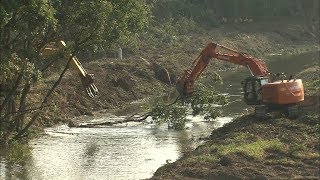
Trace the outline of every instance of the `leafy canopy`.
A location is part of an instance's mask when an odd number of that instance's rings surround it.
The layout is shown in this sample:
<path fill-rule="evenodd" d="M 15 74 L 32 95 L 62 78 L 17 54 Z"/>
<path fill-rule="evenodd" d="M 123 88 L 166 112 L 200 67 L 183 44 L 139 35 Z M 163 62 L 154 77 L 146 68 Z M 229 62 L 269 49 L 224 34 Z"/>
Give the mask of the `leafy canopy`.
<path fill-rule="evenodd" d="M 30 104 L 27 100 L 27 96 L 35 83 L 46 71 L 51 64 L 58 66 L 58 59 L 65 59 L 62 57 L 41 57 L 40 52 L 46 45 L 63 40 L 67 42 L 68 46 L 67 53 L 75 54 L 83 50 L 91 50 L 98 47 L 106 49 L 115 44 L 126 44 L 143 28 L 147 25 L 149 9 L 143 0 L 79 0 L 75 1 L 65 0 L 30 0 L 26 1 L 6 0 L 0 0 L 0 62 L 0 85 L 7 91 L 1 91 L 0 97 L 1 101 L 0 114 L 0 142 L 6 142 L 12 134 L 23 134 L 28 129 L 38 116 L 40 111 L 30 111 L 29 117 L 24 115 L 28 109 L 41 108 L 61 80 L 67 68 L 67 61 L 66 59 L 62 65 L 66 66 L 62 73 L 56 71 L 60 69 L 53 69 L 54 73 L 59 73 L 60 77 L 47 93 L 43 93 L 41 99 L 43 99 L 41 105 L 37 104 Z M 29 119 L 33 117 L 29 122 L 23 121 Z"/>
<path fill-rule="evenodd" d="M 187 121 L 187 115 L 191 114 L 193 116 L 199 116 L 197 115 L 203 116 L 205 120 L 213 120 L 217 118 L 221 113 L 219 107 L 228 104 L 227 96 L 219 94 L 213 87 L 207 87 L 201 84 L 195 87 L 196 88 L 192 96 L 185 98 L 181 98 L 177 101 L 167 106 L 164 101 L 157 101 L 157 102 L 150 111 L 150 115 L 157 124 L 168 123 L 168 127 L 180 130 L 184 128 Z"/>

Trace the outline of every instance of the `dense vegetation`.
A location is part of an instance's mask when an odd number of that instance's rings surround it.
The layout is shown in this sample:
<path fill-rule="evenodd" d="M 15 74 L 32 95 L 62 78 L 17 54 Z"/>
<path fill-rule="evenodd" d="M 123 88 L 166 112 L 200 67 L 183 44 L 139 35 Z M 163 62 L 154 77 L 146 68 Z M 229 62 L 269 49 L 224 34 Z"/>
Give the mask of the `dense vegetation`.
<path fill-rule="evenodd" d="M 286 0 L 279 1 L 275 0 L 224 0 L 226 1 L 218 0 L 205 0 L 201 1 L 193 0 L 183 0 L 179 1 L 175 0 L 148 0 L 149 4 L 152 5 L 153 22 L 164 24 L 159 27 L 164 26 L 170 23 L 175 26 L 174 30 L 180 33 L 185 33 L 191 30 L 200 29 L 199 26 L 208 28 L 215 27 L 225 23 L 243 23 L 255 21 L 277 21 L 293 19 L 300 19 L 304 21 L 306 30 L 307 31 L 315 36 L 317 35 L 314 34 L 319 26 L 318 22 L 319 20 L 319 1 L 317 0 L 296 1 Z"/>
<path fill-rule="evenodd" d="M 1 71 L 1 101 L 0 138 L 0 142 L 5 142 L 12 137 L 17 138 L 21 137 L 36 120 L 41 112 L 41 109 L 45 106 L 48 99 L 68 68 L 68 62 L 65 67 L 60 76 L 48 91 L 41 103 L 30 107 L 26 107 L 26 98 L 35 83 L 39 81 L 42 75 L 47 72 L 49 65 L 53 64 L 58 58 L 44 58 L 40 56 L 40 51 L 46 44 L 60 40 L 64 40 L 68 42 L 70 48 L 67 50 L 73 55 L 84 49 L 106 48 L 118 43 L 125 43 L 145 26 L 148 21 L 148 8 L 143 1 L 130 0 L 122 1 L 102 1 L 96 0 L 86 1 L 69 1 L 57 0 L 53 1 L 41 0 L 34 0 L 30 1 L 1 1 L 0 11 L 1 33 L 0 45 Z M 27 112 L 29 116 L 25 116 Z M 25 121 L 27 117 L 29 121 Z"/>
<path fill-rule="evenodd" d="M 97 0 L 82 1 L 47 0 L 13 1 L 3 0 L 0 5 L 0 56 L 1 62 L 0 69 L 1 91 L 0 142 L 4 143 L 11 139 L 16 139 L 22 137 L 33 123 L 36 122 L 44 107 L 49 106 L 47 102 L 64 75 L 68 67 L 67 60 L 62 68 L 50 69 L 50 65 L 60 66 L 56 63 L 58 56 L 45 58 L 40 56 L 40 52 L 46 44 L 63 39 L 68 43 L 68 52 L 73 55 L 83 52 L 107 52 L 115 47 L 121 46 L 134 51 L 139 44 L 155 44 L 159 47 L 173 43 L 177 40 L 176 35 L 187 34 L 206 28 L 218 27 L 223 24 L 236 23 L 242 23 L 252 21 L 270 21 L 282 19 L 286 20 L 291 18 L 302 19 L 305 24 L 305 30 L 314 37 L 318 36 L 317 32 L 319 16 L 319 1 L 315 0 L 297 1 L 284 0 L 280 1 L 272 0 L 248 0 L 244 1 L 236 0 L 228 0 L 224 1 L 212 0 L 197 1 L 193 0 L 107 0 L 103 1 Z M 27 97 L 36 83 L 46 78 L 51 73 L 58 73 L 58 76 L 40 99 L 40 103 L 31 105 L 26 102 Z"/>

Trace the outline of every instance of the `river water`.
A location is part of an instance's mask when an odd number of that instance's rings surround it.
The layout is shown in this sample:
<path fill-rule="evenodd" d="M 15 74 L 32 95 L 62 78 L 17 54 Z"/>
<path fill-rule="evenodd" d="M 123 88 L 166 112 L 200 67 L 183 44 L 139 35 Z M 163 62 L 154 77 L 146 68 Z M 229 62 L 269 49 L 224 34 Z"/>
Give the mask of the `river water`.
<path fill-rule="evenodd" d="M 44 136 L 33 140 L 28 144 L 31 153 L 19 163 L 14 161 L 12 162 L 5 156 L 0 156 L 0 179 L 142 179 L 151 177 L 154 172 L 161 166 L 166 163 L 175 161 L 186 152 L 192 150 L 200 144 L 203 137 L 207 137 L 213 130 L 232 120 L 234 116 L 244 113 L 247 106 L 242 102 L 241 93 L 241 81 L 249 75 L 248 70 L 244 68 L 240 68 L 235 71 L 227 71 L 219 73 L 224 80 L 224 84 L 217 87 L 217 89 L 231 95 L 231 100 L 234 102 L 224 108 L 224 116 L 219 118 L 214 122 L 205 122 L 202 117 L 187 117 L 191 120 L 187 125 L 187 129 L 180 131 L 169 130 L 165 125 L 157 126 L 153 124 L 129 123 L 110 127 L 88 128 L 70 128 L 65 125 L 52 128 L 47 128 Z M 291 73 L 298 72 L 307 67 L 315 64 L 319 59 L 319 52 L 314 52 L 291 57 L 273 56 L 267 61 L 269 69 L 275 72 L 287 71 L 286 73 Z M 110 120 L 122 120 L 125 116 L 117 116 L 109 114 L 96 119 L 89 119 L 89 122 L 96 122 Z"/>

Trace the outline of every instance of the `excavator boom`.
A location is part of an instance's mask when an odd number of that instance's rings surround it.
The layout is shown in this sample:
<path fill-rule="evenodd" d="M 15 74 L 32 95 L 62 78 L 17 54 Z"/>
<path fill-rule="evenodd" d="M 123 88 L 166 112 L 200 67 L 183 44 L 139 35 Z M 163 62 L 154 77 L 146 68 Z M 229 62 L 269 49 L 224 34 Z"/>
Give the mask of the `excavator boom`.
<path fill-rule="evenodd" d="M 98 90 L 94 83 L 94 78 L 93 74 L 88 74 L 76 56 L 73 56 L 69 54 L 68 53 L 66 57 L 68 60 L 70 59 L 71 66 L 77 71 L 78 71 L 82 84 L 85 89 L 85 90 L 89 97 L 93 97 L 97 96 L 98 92 Z M 47 56 L 53 54 L 58 51 L 65 49 L 66 45 L 67 44 L 63 41 L 59 41 L 56 45 L 58 47 L 45 47 L 41 52 L 41 54 Z"/>
<path fill-rule="evenodd" d="M 180 93 L 185 96 L 192 96 L 194 83 L 196 80 L 202 73 L 207 66 L 210 60 L 213 58 L 235 64 L 241 65 L 248 68 L 252 75 L 257 77 L 262 76 L 269 76 L 270 74 L 265 63 L 261 60 L 255 58 L 246 54 L 238 52 L 227 47 L 214 43 L 209 43 L 202 51 L 198 57 L 193 61 L 193 65 L 189 69 L 185 71 L 183 76 L 180 79 L 177 84 L 177 88 Z"/>

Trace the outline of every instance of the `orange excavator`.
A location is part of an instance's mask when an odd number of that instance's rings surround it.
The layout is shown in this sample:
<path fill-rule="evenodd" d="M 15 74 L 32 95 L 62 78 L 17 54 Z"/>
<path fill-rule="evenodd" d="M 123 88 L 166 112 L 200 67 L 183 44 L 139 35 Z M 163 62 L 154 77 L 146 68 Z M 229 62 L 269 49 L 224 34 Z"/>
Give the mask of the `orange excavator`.
<path fill-rule="evenodd" d="M 177 89 L 182 96 L 187 97 L 192 95 L 195 82 L 207 66 L 209 62 L 212 58 L 228 62 L 246 67 L 250 72 L 252 76 L 248 77 L 243 81 L 244 101 L 249 105 L 255 105 L 255 112 L 257 116 L 264 117 L 266 113 L 275 109 L 285 109 L 289 117 L 294 117 L 298 115 L 299 107 L 299 102 L 304 101 L 304 87 L 301 79 L 296 79 L 291 76 L 286 80 L 284 75 L 280 80 L 273 81 L 274 74 L 269 71 L 264 61 L 253 57 L 247 54 L 238 52 L 222 45 L 215 43 L 209 43 L 206 48 L 204 48 L 198 57 L 193 61 L 193 65 L 188 69 L 184 73 L 177 83 Z M 280 78 L 280 73 L 276 75 Z"/>

